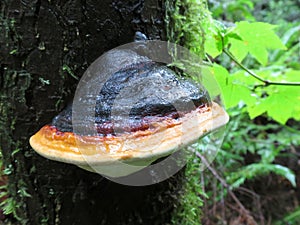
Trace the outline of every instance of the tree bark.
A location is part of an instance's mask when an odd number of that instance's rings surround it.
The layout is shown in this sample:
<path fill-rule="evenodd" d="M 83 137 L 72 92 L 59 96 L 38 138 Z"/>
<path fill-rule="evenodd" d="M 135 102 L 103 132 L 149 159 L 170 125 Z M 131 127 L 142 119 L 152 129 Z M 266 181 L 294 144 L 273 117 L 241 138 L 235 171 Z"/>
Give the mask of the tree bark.
<path fill-rule="evenodd" d="M 77 82 L 89 65 L 103 53 L 115 47 L 132 41 L 135 31 L 140 31 L 146 34 L 151 39 L 165 39 L 164 15 L 164 3 L 160 0 L 139 0 L 135 1 L 119 0 L 65 0 L 61 1 L 53 0 L 2 0 L 0 4 L 1 8 L 0 57 L 1 64 L 0 71 L 1 75 L 0 80 L 0 112 L 1 149 L 5 168 L 5 173 L 9 179 L 8 185 L 9 195 L 16 201 L 14 206 L 19 220 L 7 217 L 16 224 L 28 224 L 33 225 L 47 224 L 78 225 L 85 224 L 89 225 L 96 224 L 114 225 L 123 224 L 171 224 L 171 216 L 177 200 L 176 196 L 181 187 L 182 171 L 167 181 L 155 185 L 143 187 L 132 187 L 116 184 L 96 174 L 87 172 L 72 165 L 51 161 L 37 155 L 30 147 L 28 143 L 29 138 L 44 125 L 50 122 L 53 117 L 66 106 L 74 94 Z"/>

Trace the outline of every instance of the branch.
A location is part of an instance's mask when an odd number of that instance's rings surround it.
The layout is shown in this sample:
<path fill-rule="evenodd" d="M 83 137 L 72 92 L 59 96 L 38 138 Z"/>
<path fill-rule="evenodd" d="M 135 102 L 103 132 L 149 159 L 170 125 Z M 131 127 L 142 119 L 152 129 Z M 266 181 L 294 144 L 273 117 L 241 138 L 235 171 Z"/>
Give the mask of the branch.
<path fill-rule="evenodd" d="M 263 85 L 257 85 L 257 87 L 260 86 L 280 85 L 281 86 L 300 86 L 300 82 L 277 82 L 266 80 L 262 78 L 252 71 L 239 62 L 228 50 L 224 48 L 223 51 L 224 53 L 240 67 L 247 72 L 252 76 L 258 80 L 264 83 Z"/>
<path fill-rule="evenodd" d="M 229 184 L 222 178 L 220 176 L 214 168 L 212 168 L 207 160 L 203 155 L 196 151 L 195 152 L 196 156 L 199 157 L 204 164 L 219 181 L 224 188 L 226 188 L 229 194 L 239 207 L 242 212 L 246 215 L 248 219 L 252 220 L 253 224 L 257 224 L 254 220 L 252 216 L 251 216 L 249 212 L 244 206 L 238 199 L 234 193 L 232 191 Z"/>

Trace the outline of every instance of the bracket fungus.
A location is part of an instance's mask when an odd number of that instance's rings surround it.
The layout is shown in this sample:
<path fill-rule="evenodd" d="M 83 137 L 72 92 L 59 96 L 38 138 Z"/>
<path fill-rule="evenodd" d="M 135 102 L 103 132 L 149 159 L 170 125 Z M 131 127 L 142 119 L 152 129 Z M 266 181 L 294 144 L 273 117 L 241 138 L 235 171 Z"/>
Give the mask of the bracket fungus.
<path fill-rule="evenodd" d="M 102 174 L 114 177 L 124 176 L 140 170 L 160 158 L 169 155 L 176 150 L 193 143 L 206 134 L 228 123 L 228 116 L 220 105 L 210 100 L 209 95 L 204 87 L 187 79 L 181 78 L 172 70 L 162 64 L 154 62 L 148 58 L 143 57 L 139 60 L 125 63 L 107 79 L 95 98 L 96 103 L 84 109 L 95 117 L 86 116 L 82 121 L 92 121 L 94 133 L 82 132 L 74 132 L 74 104 L 69 106 L 57 116 L 53 120 L 50 125 L 46 125 L 30 138 L 30 143 L 33 149 L 42 156 L 54 160 L 73 164 L 90 171 L 97 172 L 97 168 L 101 168 Z M 133 168 L 124 169 L 123 165 L 133 165 Z M 83 128 L 87 128 L 87 124 L 82 124 Z"/>

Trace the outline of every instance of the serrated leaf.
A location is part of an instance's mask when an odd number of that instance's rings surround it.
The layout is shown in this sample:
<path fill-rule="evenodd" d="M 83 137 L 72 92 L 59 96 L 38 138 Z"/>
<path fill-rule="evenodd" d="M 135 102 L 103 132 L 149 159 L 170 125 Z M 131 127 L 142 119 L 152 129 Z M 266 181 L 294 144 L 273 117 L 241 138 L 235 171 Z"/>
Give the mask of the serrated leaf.
<path fill-rule="evenodd" d="M 284 86 L 272 85 L 265 87 L 258 88 L 254 91 L 260 96 L 265 96 L 262 98 L 258 98 L 257 102 L 252 105 L 248 105 L 247 109 L 251 119 L 252 119 L 264 113 L 266 113 L 275 120 L 281 124 L 285 124 L 288 119 L 293 118 L 296 120 L 300 120 L 300 86 Z M 283 71 L 281 70 L 277 71 L 271 68 L 270 69 L 258 71 L 255 71 L 260 77 L 266 80 L 274 81 L 279 82 L 300 82 L 300 71 L 292 70 Z"/>
<path fill-rule="evenodd" d="M 277 87 L 270 87 L 265 89 L 269 94 L 269 96 L 260 100 L 255 104 L 248 107 L 248 111 L 251 119 L 255 118 L 263 113 L 267 112 L 269 116 L 273 118 L 276 121 L 282 124 L 286 123 L 288 119 L 292 118 L 299 119 L 300 109 L 299 105 L 300 97 L 300 87 L 289 87 L 279 86 Z"/>
<path fill-rule="evenodd" d="M 225 68 L 218 65 L 216 65 L 212 68 L 212 72 L 215 76 L 220 86 L 222 94 L 222 99 L 224 102 L 225 106 L 227 109 L 233 107 L 237 105 L 242 101 L 247 104 L 253 104 L 256 100 L 248 86 L 243 82 L 243 76 L 239 77 L 235 75 L 229 75 L 228 71 Z"/>
<path fill-rule="evenodd" d="M 253 105 L 248 106 L 247 108 L 248 114 L 249 112 L 250 119 L 252 119 L 256 118 L 256 117 L 261 115 L 267 111 L 268 107 L 267 108 L 268 104 L 268 103 L 263 100 L 261 101 L 260 101 Z"/>
<path fill-rule="evenodd" d="M 236 23 L 237 27 L 236 30 L 240 37 L 244 40 L 249 42 L 249 45 L 255 44 L 256 45 L 262 45 L 269 49 L 286 49 L 285 45 L 284 45 L 280 39 L 276 34 L 274 31 L 275 26 L 267 23 L 260 22 L 256 22 L 250 23 L 246 21 L 244 21 Z"/>
<path fill-rule="evenodd" d="M 246 99 L 251 94 L 248 88 L 243 87 L 239 85 L 227 85 L 222 88 L 223 92 L 223 95 L 227 96 L 224 98 L 224 102 L 227 109 L 235 106 L 238 105 L 243 98 Z"/>
<path fill-rule="evenodd" d="M 236 33 L 240 37 L 241 37 L 243 41 L 238 42 L 238 40 L 232 44 L 231 50 L 234 55 L 236 50 L 241 46 L 244 50 L 248 49 L 248 52 L 259 61 L 262 65 L 266 65 L 268 60 L 268 54 L 267 50 L 270 49 L 286 49 L 286 48 L 280 39 L 275 33 L 274 30 L 275 26 L 267 23 L 257 22 L 250 23 L 246 21 L 236 23 L 236 28 L 232 32 Z"/>

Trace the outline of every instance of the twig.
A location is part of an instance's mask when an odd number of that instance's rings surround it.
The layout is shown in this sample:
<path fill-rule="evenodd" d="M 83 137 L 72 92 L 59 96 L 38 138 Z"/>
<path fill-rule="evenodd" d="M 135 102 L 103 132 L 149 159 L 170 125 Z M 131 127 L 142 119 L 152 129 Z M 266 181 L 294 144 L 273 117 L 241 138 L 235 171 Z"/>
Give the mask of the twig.
<path fill-rule="evenodd" d="M 260 220 L 260 225 L 264 225 L 265 223 L 265 221 L 261 207 L 260 198 L 260 196 L 254 192 L 246 188 L 242 187 L 238 187 L 237 190 L 239 190 L 249 194 L 253 196 L 255 200 L 255 204 L 257 207 L 258 212 Z"/>
<path fill-rule="evenodd" d="M 266 80 L 262 78 L 252 71 L 246 67 L 235 58 L 228 50 L 224 48 L 223 51 L 224 53 L 240 67 L 252 76 L 258 80 L 264 83 L 263 85 L 258 85 L 255 87 L 264 86 L 276 85 L 281 86 L 300 86 L 300 82 L 278 82 Z"/>
<path fill-rule="evenodd" d="M 212 168 L 206 158 L 199 153 L 200 152 L 195 152 L 196 156 L 199 157 L 204 164 L 210 171 L 220 182 L 222 186 L 226 188 L 229 194 L 239 207 L 242 212 L 247 215 L 248 218 L 252 218 L 251 219 L 254 223 L 254 220 L 252 216 L 251 216 L 249 212 L 244 206 L 238 199 L 235 194 L 234 194 L 230 188 L 230 184 L 229 186 L 226 181 L 222 178 L 220 176 L 214 168 Z"/>
<path fill-rule="evenodd" d="M 206 193 L 204 182 L 204 175 L 205 174 L 201 173 L 201 177 L 202 189 L 203 193 Z M 204 211 L 207 216 L 208 214 L 207 199 L 206 197 L 203 199 L 204 203 Z"/>

